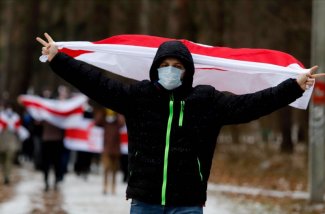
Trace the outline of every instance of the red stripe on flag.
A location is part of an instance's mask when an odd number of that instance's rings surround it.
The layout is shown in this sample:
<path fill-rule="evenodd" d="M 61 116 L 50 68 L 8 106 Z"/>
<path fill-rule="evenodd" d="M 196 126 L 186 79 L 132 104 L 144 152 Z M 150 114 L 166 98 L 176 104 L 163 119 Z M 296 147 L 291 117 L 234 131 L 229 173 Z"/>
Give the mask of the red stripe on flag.
<path fill-rule="evenodd" d="M 178 39 L 185 45 L 186 45 L 192 54 L 197 54 L 205 56 L 214 57 L 251 62 L 266 63 L 282 66 L 286 67 L 292 64 L 297 64 L 301 67 L 304 68 L 303 64 L 298 60 L 289 54 L 279 51 L 267 49 L 247 48 L 235 48 L 212 46 L 203 45 L 199 44 L 183 39 Z M 138 35 L 119 35 L 107 38 L 99 41 L 93 42 L 93 44 L 113 44 L 135 46 L 145 47 L 152 48 L 158 48 L 163 42 L 172 40 L 176 40 L 176 39 L 153 36 L 145 35 Z M 79 56 L 85 53 L 92 53 L 92 51 L 78 50 L 72 50 L 65 48 L 59 50 L 73 57 Z"/>
<path fill-rule="evenodd" d="M 121 133 L 120 135 L 120 139 L 121 143 L 126 142 L 128 142 L 128 137 L 127 133 Z"/>
<path fill-rule="evenodd" d="M 89 132 L 88 130 L 80 129 L 74 129 L 70 128 L 72 129 L 66 129 L 65 132 L 65 137 L 77 139 L 84 140 L 88 140 L 89 136 Z"/>
<path fill-rule="evenodd" d="M 84 108 L 80 107 L 67 111 L 64 112 L 55 110 L 42 105 L 42 104 L 30 101 L 23 100 L 22 103 L 27 107 L 31 107 L 40 108 L 45 110 L 51 113 L 62 116 L 68 116 L 72 114 L 81 114 L 83 113 L 83 109 Z"/>
<path fill-rule="evenodd" d="M 21 125 L 21 120 L 17 120 L 14 125 L 16 129 L 20 127 Z"/>
<path fill-rule="evenodd" d="M 211 70 L 222 71 L 226 71 L 226 70 L 219 68 L 211 68 L 213 67 L 210 68 L 206 67 L 208 68 L 203 67 L 199 67 L 196 69 L 203 70 Z"/>
<path fill-rule="evenodd" d="M 97 44 L 109 44 L 128 45 L 136 46 L 149 47 L 156 48 L 160 46 L 163 42 L 171 40 L 176 40 L 174 39 L 166 38 L 154 36 L 144 35 L 116 35 L 118 36 L 114 36 L 98 41 L 92 43 Z"/>
<path fill-rule="evenodd" d="M 192 54 L 198 54 L 207 56 L 238 60 L 254 62 L 267 63 L 274 64 L 287 67 L 291 64 L 296 63 L 302 67 L 304 67 L 302 63 L 292 56 L 286 53 L 279 51 L 267 49 L 238 48 L 233 48 L 201 45 L 184 39 L 177 40 L 183 42 L 188 48 Z M 95 42 L 92 43 L 97 44 L 112 44 L 127 45 L 157 48 L 165 41 L 176 40 L 174 39 L 154 36 L 144 35 L 117 35 L 106 39 Z"/>
<path fill-rule="evenodd" d="M 7 123 L 4 121 L 0 119 L 0 126 L 3 127 L 4 130 L 7 126 Z"/>
<path fill-rule="evenodd" d="M 63 49 L 59 49 L 59 51 L 65 53 L 70 56 L 73 57 L 78 57 L 80 55 L 87 53 L 92 53 L 91 51 L 79 50 L 73 50 L 66 48 L 61 48 Z"/>
<path fill-rule="evenodd" d="M 217 47 L 212 47 L 201 45 L 191 42 L 187 40 L 181 40 L 188 48 L 192 54 L 198 54 L 207 56 L 224 58 L 229 59 L 245 61 L 253 62 L 268 63 L 283 66 L 288 66 L 292 64 L 297 63 L 299 66 L 304 67 L 302 63 L 289 54 L 279 51 L 267 49 L 239 48 Z"/>

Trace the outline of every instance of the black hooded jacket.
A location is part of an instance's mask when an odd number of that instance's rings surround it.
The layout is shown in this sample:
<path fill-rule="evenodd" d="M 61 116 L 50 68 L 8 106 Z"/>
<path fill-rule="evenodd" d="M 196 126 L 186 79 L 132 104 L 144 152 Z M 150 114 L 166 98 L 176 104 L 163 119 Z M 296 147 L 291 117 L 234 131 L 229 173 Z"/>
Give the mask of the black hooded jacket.
<path fill-rule="evenodd" d="M 57 54 L 50 63 L 53 70 L 64 79 L 71 83 L 81 91 L 99 103 L 124 115 L 126 119 L 129 139 L 129 171 L 130 175 L 127 188 L 126 197 L 136 199 L 143 202 L 172 206 L 204 205 L 206 200 L 207 182 L 210 174 L 210 170 L 216 142 L 220 129 L 223 125 L 249 122 L 287 105 L 301 96 L 303 91 L 294 79 L 289 79 L 274 87 L 250 94 L 242 95 L 232 95 L 223 93 L 210 86 L 204 85 L 192 87 L 194 68 L 192 56 L 185 46 L 179 41 L 169 41 L 161 45 L 157 52 L 150 70 L 150 80 L 144 80 L 131 85 L 126 85 L 106 77 L 96 68 L 83 62 L 74 59 L 62 53 Z M 164 89 L 157 83 L 158 77 L 157 68 L 163 59 L 170 56 L 175 57 L 182 61 L 186 70 L 182 85 L 174 90 L 168 91 Z"/>

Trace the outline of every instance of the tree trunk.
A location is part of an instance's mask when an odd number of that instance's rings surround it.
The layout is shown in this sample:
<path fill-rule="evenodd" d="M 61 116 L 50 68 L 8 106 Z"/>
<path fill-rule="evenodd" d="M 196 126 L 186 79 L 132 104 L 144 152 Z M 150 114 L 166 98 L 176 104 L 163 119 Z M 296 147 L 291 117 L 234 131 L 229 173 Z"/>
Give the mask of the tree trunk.
<path fill-rule="evenodd" d="M 11 47 L 10 42 L 11 33 L 14 25 L 13 26 L 14 18 L 14 12 L 13 10 L 14 6 L 14 2 L 12 1 L 3 1 L 5 2 L 1 2 L 0 13 L 1 11 L 1 19 L 0 26 L 1 24 L 0 39 L 1 39 L 0 44 L 0 78 L 0 89 L 1 93 L 0 96 L 0 100 L 3 96 L 3 93 L 7 91 L 8 91 L 8 75 L 11 71 L 11 63 L 9 63 L 9 60 L 12 50 L 13 47 Z"/>
<path fill-rule="evenodd" d="M 291 109 L 290 107 L 286 107 L 280 110 L 280 121 L 279 119 L 280 125 L 280 129 L 282 136 L 281 148 L 281 152 L 284 153 L 290 154 L 293 153 L 294 149 L 294 145 L 292 141 L 291 134 L 292 117 L 291 113 Z"/>

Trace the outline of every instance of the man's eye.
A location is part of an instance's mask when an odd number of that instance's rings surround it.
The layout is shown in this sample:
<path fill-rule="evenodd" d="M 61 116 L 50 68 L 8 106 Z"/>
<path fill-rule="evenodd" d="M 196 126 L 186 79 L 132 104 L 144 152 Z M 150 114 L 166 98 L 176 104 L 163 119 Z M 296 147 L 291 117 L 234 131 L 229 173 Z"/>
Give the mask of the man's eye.
<path fill-rule="evenodd" d="M 175 67 L 181 70 L 185 69 L 184 68 L 183 66 L 177 65 Z"/>

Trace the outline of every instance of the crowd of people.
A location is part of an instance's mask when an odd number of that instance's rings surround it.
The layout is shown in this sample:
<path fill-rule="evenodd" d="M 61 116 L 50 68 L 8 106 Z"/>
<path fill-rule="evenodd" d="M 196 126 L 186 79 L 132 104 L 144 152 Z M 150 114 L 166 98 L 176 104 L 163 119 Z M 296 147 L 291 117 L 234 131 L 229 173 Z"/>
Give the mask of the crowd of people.
<path fill-rule="evenodd" d="M 65 136 L 66 130 L 48 121 L 35 119 L 21 103 L 8 102 L 6 99 L 2 99 L 0 106 L 0 163 L 2 179 L 3 184 L 9 185 L 12 177 L 12 170 L 16 163 L 19 166 L 22 161 L 32 163 L 35 170 L 43 174 L 44 182 L 44 191 L 48 191 L 51 189 L 57 190 L 60 184 L 64 179 L 65 174 L 69 172 L 86 179 L 89 173 L 96 172 L 97 174 L 99 169 L 103 169 L 103 193 L 107 194 L 109 188 L 113 194 L 115 191 L 116 174 L 120 169 L 123 174 L 123 182 L 127 182 L 127 163 L 127 134 L 123 116 L 111 110 L 96 106 L 88 105 L 84 110 L 83 117 L 93 121 L 95 125 L 103 130 L 102 142 L 101 143 L 103 148 L 101 152 L 97 152 L 81 150 L 72 150 L 65 145 Z M 70 98 L 70 92 L 68 87 L 64 86 L 59 86 L 56 94 L 52 94 L 50 90 L 44 90 L 40 97 L 51 100 L 65 100 Z M 19 137 L 18 126 L 21 126 L 30 133 L 24 138 Z M 108 188 L 108 181 L 112 180 L 112 186 Z M 113 174 L 109 180 L 107 176 Z"/>

